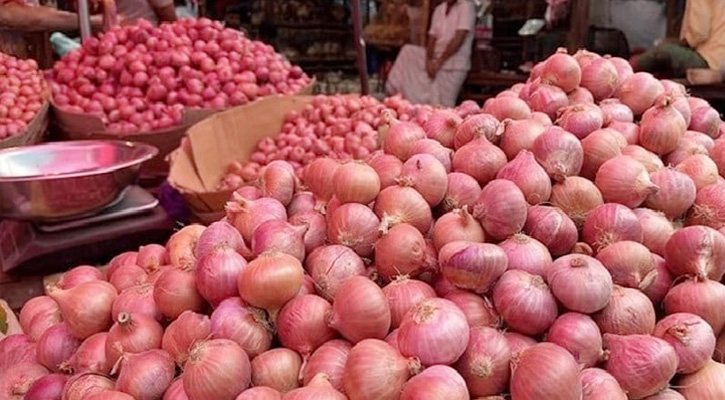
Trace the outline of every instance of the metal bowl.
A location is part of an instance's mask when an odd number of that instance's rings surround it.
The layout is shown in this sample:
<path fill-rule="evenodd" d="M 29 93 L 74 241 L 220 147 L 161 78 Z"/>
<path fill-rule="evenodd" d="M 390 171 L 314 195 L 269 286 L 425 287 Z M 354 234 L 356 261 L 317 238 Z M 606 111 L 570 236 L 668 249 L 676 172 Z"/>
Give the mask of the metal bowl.
<path fill-rule="evenodd" d="M 0 218 L 43 221 L 69 219 L 93 214 L 121 199 L 126 188 L 136 180 L 141 164 L 158 154 L 157 148 L 146 144 L 121 141 L 89 140 L 58 142 L 0 150 Z"/>

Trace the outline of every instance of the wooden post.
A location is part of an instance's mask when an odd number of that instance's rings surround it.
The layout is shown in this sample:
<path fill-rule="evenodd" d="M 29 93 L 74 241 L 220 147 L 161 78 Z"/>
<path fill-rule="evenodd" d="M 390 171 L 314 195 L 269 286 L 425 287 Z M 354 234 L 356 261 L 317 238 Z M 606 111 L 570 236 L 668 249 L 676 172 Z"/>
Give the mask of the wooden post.
<path fill-rule="evenodd" d="M 361 92 L 364 96 L 369 94 L 369 81 L 367 72 L 366 45 L 362 33 L 362 17 L 360 7 L 360 0 L 350 0 L 351 14 L 353 25 L 355 46 L 357 54 L 357 66 L 361 84 Z"/>

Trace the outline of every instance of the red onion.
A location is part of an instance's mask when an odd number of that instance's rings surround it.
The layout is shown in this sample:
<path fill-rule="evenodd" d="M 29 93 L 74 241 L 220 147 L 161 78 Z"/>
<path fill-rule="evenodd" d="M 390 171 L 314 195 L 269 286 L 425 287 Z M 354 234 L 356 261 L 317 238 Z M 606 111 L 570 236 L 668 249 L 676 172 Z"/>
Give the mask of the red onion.
<path fill-rule="evenodd" d="M 515 158 L 499 170 L 496 178 L 509 180 L 515 183 L 521 190 L 529 204 L 535 205 L 549 200 L 552 186 L 550 178 L 544 169 L 537 163 L 533 153 L 527 150 L 522 150 Z"/>
<path fill-rule="evenodd" d="M 120 292 L 113 304 L 112 311 L 112 318 L 115 320 L 121 312 L 131 312 L 144 314 L 160 321 L 162 319 L 162 315 L 155 303 L 153 296 L 153 285 L 146 283 L 142 283 L 128 288 Z"/>
<path fill-rule="evenodd" d="M 144 283 L 148 281 L 150 275 L 142 268 L 134 264 L 129 264 L 127 265 L 123 265 L 116 269 L 109 279 L 109 281 L 119 293 L 127 289 Z M 159 269 L 155 272 L 161 271 Z"/>
<path fill-rule="evenodd" d="M 486 233 L 493 239 L 501 240 L 521 230 L 525 224 L 528 205 L 521 190 L 512 182 L 504 179 L 495 179 L 487 184 L 483 189 L 477 200 L 473 210 L 473 214 L 481 223 Z"/>
<path fill-rule="evenodd" d="M 674 279 L 668 270 L 664 258 L 656 254 L 651 254 L 655 262 L 656 278 L 654 282 L 645 290 L 645 294 L 651 299 L 654 304 L 660 304 L 673 284 Z"/>
<path fill-rule="evenodd" d="M 552 179 L 556 181 L 561 181 L 569 176 L 578 175 L 581 170 L 583 163 L 583 149 L 581 143 L 577 137 L 557 127 L 551 127 L 536 138 L 532 150 L 537 160 L 543 167 Z"/>
<path fill-rule="evenodd" d="M 688 275 L 694 275 L 701 278 L 707 277 L 716 280 L 720 280 L 725 272 L 725 237 L 714 229 L 703 226 L 690 226 L 674 232 L 665 246 L 665 259 L 669 269 L 675 276 Z"/>
<path fill-rule="evenodd" d="M 390 400 L 399 399 L 402 389 L 411 376 L 417 374 L 420 369 L 420 362 L 416 360 L 407 360 L 392 347 L 383 341 L 375 339 L 366 339 L 355 345 L 350 351 L 347 359 L 343 381 L 346 394 L 353 399 L 367 399 Z"/>
<path fill-rule="evenodd" d="M 62 321 L 60 309 L 57 303 L 50 296 L 38 296 L 30 299 L 24 303 L 19 315 L 19 321 L 23 330 L 29 337 L 32 341 L 37 341 L 46 329 Z"/>
<path fill-rule="evenodd" d="M 199 312 L 203 310 L 205 306 L 204 300 L 199 293 L 196 287 L 196 282 L 195 273 L 192 271 L 181 270 L 177 268 L 170 267 L 163 270 L 154 285 L 154 291 L 153 295 L 155 303 L 163 315 L 171 319 L 175 319 L 183 312 L 188 310 Z"/>
<path fill-rule="evenodd" d="M 315 196 L 323 200 L 329 200 L 334 194 L 334 178 L 336 170 L 339 166 L 338 162 L 330 158 L 321 157 L 314 160 L 305 167 L 303 176 L 303 180 Z"/>
<path fill-rule="evenodd" d="M 296 351 L 304 356 L 308 356 L 323 343 L 335 337 L 335 332 L 327 326 L 327 319 L 332 310 L 332 306 L 324 299 L 315 295 L 304 295 L 293 298 L 282 308 L 277 319 L 277 331 L 279 339 L 285 347 Z"/>
<path fill-rule="evenodd" d="M 677 386 L 684 399 L 701 400 L 720 398 L 725 394 L 725 386 L 722 381 L 722 377 L 725 372 L 725 364 L 709 361 L 705 366 L 697 372 L 683 377 L 678 381 Z"/>
<path fill-rule="evenodd" d="M 426 133 L 419 125 L 411 122 L 392 121 L 388 130 L 383 139 L 383 149 L 385 153 L 394 155 L 403 161 L 408 158 L 410 148 L 415 141 L 426 138 Z"/>
<path fill-rule="evenodd" d="M 168 265 L 170 261 L 165 247 L 158 244 L 151 244 L 144 246 L 140 246 L 137 257 L 137 265 L 141 267 L 148 272 L 158 270 L 161 266 Z"/>
<path fill-rule="evenodd" d="M 332 212 L 328 214 L 328 222 L 327 229 L 330 242 L 334 244 L 339 244 L 349 247 L 362 257 L 370 256 L 373 252 L 373 245 L 378 237 L 380 221 L 373 211 L 369 208 L 360 204 L 353 203 L 340 206 Z"/>
<path fill-rule="evenodd" d="M 565 49 L 560 49 L 544 61 L 541 76 L 541 80 L 546 83 L 557 86 L 568 93 L 575 89 L 580 84 L 582 76 L 582 71 L 578 63 L 572 56 L 567 54 Z"/>
<path fill-rule="evenodd" d="M 126 354 L 143 352 L 149 350 L 161 348 L 163 333 L 163 329 L 159 323 L 152 318 L 142 314 L 124 312 L 119 314 L 115 324 L 110 328 L 106 343 L 106 356 L 110 365 L 114 365 L 119 358 Z"/>
<path fill-rule="evenodd" d="M 709 323 L 714 332 L 720 333 L 725 325 L 725 316 L 721 311 L 720 306 L 725 300 L 725 285 L 715 281 L 709 280 L 689 279 L 676 285 L 669 290 L 662 303 L 667 314 L 682 313 L 691 313 L 699 316 Z"/>
<path fill-rule="evenodd" d="M 455 172 L 460 172 L 468 174 L 477 180 L 479 184 L 484 185 L 493 179 L 501 168 L 505 165 L 507 161 L 506 154 L 496 146 L 487 140 L 479 138 L 468 143 L 457 150 L 454 154 L 452 161 L 452 170 Z"/>
<path fill-rule="evenodd" d="M 469 340 L 469 327 L 465 315 L 455 304 L 450 301 L 439 298 L 430 298 L 420 302 L 405 314 L 401 322 L 398 337 L 398 345 L 402 355 L 408 357 L 415 357 L 420 360 L 422 364 L 428 366 L 437 364 L 450 365 L 459 359 L 465 350 Z"/>
<path fill-rule="evenodd" d="M 81 345 L 81 341 L 73 336 L 65 323 L 61 323 L 48 328 L 37 342 L 37 361 L 51 371 L 58 372 L 67 368 L 73 355 Z"/>
<path fill-rule="evenodd" d="M 558 125 L 565 130 L 575 135 L 576 137 L 581 139 L 586 137 L 592 132 L 603 127 L 603 114 L 600 108 L 593 104 L 580 103 L 571 106 L 565 107 L 559 110 L 560 117 L 557 121 Z"/>
<path fill-rule="evenodd" d="M 611 333 L 621 335 L 650 334 L 654 331 L 655 321 L 655 310 L 651 301 L 639 290 L 615 285 L 609 302 L 604 309 L 592 316 L 599 327 L 602 333 Z"/>
<path fill-rule="evenodd" d="M 36 344 L 32 342 L 30 338 L 24 334 L 15 334 L 7 336 L 0 341 L 0 366 L 4 372 L 16 364 L 33 363 L 37 363 L 36 352 Z"/>
<path fill-rule="evenodd" d="M 315 282 L 316 289 L 321 295 L 329 300 L 333 299 L 340 285 L 350 277 L 365 274 L 365 266 L 361 258 L 351 249 L 347 247 L 338 245 L 330 245 L 328 246 L 322 246 L 314 250 L 307 258 L 305 262 L 305 268 Z"/>
<path fill-rule="evenodd" d="M 669 218 L 672 219 L 680 217 L 694 204 L 696 196 L 696 188 L 695 184 L 690 177 L 685 174 L 674 169 L 664 168 L 650 174 L 650 178 L 653 184 L 657 185 L 660 190 L 656 193 L 650 194 L 645 201 L 645 206 L 662 212 Z"/>
<path fill-rule="evenodd" d="M 307 400 L 311 399 L 328 400 L 345 400 L 347 397 L 332 387 L 328 377 L 324 374 L 319 374 L 305 387 L 296 389 L 289 392 L 284 396 L 284 400 Z"/>
<path fill-rule="evenodd" d="M 626 140 L 629 145 L 637 145 L 639 142 L 639 125 L 629 122 L 624 122 L 614 121 L 606 126 L 619 132 Z M 643 152 L 645 150 L 642 148 Z"/>
<path fill-rule="evenodd" d="M 171 265 L 177 268 L 184 269 L 192 268 L 195 266 L 197 259 L 194 253 L 194 250 L 200 236 L 206 228 L 197 224 L 192 224 L 184 227 L 172 235 L 169 239 L 166 245 L 169 259 Z M 109 279 L 114 278 L 110 274 Z"/>
<path fill-rule="evenodd" d="M 665 161 L 668 165 L 674 165 L 676 166 L 691 156 L 698 154 L 709 155 L 709 151 L 704 144 L 699 142 L 697 139 L 685 136 L 679 141 L 677 148 L 666 156 Z M 700 133 L 691 131 L 686 131 L 686 135 L 689 133 L 700 135 L 704 135 Z M 712 139 L 705 135 L 710 140 Z"/>
<path fill-rule="evenodd" d="M 171 384 L 164 395 L 163 400 L 189 400 L 189 399 L 184 390 L 183 385 L 183 380 L 180 378 L 176 378 Z"/>
<path fill-rule="evenodd" d="M 574 221 L 577 226 L 581 226 L 584 222 L 591 211 L 604 203 L 601 193 L 594 183 L 584 178 L 576 176 L 570 176 L 563 181 L 555 184 L 552 188 L 551 201 L 554 206 L 558 207 L 563 211 Z"/>
<path fill-rule="evenodd" d="M 565 349 L 550 343 L 540 343 L 514 356 L 511 367 L 512 371 L 510 389 L 512 398 L 519 400 L 576 400 L 582 398 L 582 389 L 580 379 L 580 369 L 575 359 Z"/>
<path fill-rule="evenodd" d="M 228 339 L 236 342 L 252 358 L 268 350 L 271 346 L 273 338 L 271 326 L 263 310 L 250 307 L 239 298 L 230 298 L 223 301 L 214 311 L 211 316 L 211 332 L 213 337 L 219 339 Z"/>
<path fill-rule="evenodd" d="M 491 286 L 508 268 L 508 261 L 505 251 L 501 248 L 492 244 L 461 241 L 455 241 L 441 247 L 438 257 L 440 271 L 447 281 L 459 288 L 471 290 L 478 293 L 486 293 Z"/>
<path fill-rule="evenodd" d="M 380 191 L 381 184 L 380 179 L 375 169 L 361 162 L 349 162 L 338 167 L 335 173 L 334 182 L 334 193 L 342 203 L 356 203 L 367 204 L 373 201 L 377 196 Z"/>
<path fill-rule="evenodd" d="M 171 322 L 167 327 L 162 337 L 161 348 L 169 354 L 179 365 L 183 365 L 187 361 L 189 351 L 196 343 L 206 339 L 211 335 L 211 323 L 209 317 L 205 315 L 195 313 L 191 311 L 184 311 L 178 318 Z"/>
<path fill-rule="evenodd" d="M 92 266 L 79 266 L 69 270 L 63 274 L 58 282 L 58 286 L 63 289 L 69 289 L 85 282 L 96 280 L 105 280 L 105 276 L 103 272 Z"/>
<path fill-rule="evenodd" d="M 582 67 L 581 78 L 581 86 L 589 90 L 597 101 L 610 97 L 620 84 L 617 68 L 609 59 L 602 57 L 598 57 Z"/>
<path fill-rule="evenodd" d="M 401 400 L 428 400 L 438 399 L 442 397 L 452 400 L 466 400 L 470 398 L 469 393 L 466 387 L 466 383 L 456 370 L 446 366 L 440 365 L 436 365 L 426 369 L 418 375 L 410 379 L 405 385 L 400 397 Z"/>
<path fill-rule="evenodd" d="M 584 223 L 582 231 L 582 236 L 585 242 L 591 246 L 597 252 L 603 248 L 613 243 L 624 240 L 631 240 L 637 242 L 641 242 L 643 238 L 642 230 L 637 217 L 630 209 L 620 204 L 614 203 L 607 203 L 593 209 L 587 217 Z"/>
<path fill-rule="evenodd" d="M 262 386 L 258 387 L 249 388 L 238 395 L 235 400 L 282 400 L 282 396 L 277 390 L 267 387 Z"/>
<path fill-rule="evenodd" d="M 546 341 L 556 344 L 570 352 L 575 358 L 577 362 L 585 368 L 594 366 L 599 363 L 604 354 L 602 347 L 602 338 L 598 327 L 594 321 L 587 315 L 571 312 L 563 314 L 556 319 L 550 328 L 546 337 Z"/>
<path fill-rule="evenodd" d="M 673 347 L 665 341 L 650 335 L 634 335 L 622 336 L 614 334 L 604 334 L 603 338 L 609 355 L 606 365 L 606 369 L 620 384 L 631 399 L 640 399 L 652 395 L 667 387 L 668 382 L 674 377 L 677 367 L 677 355 Z"/>
<path fill-rule="evenodd" d="M 295 226 L 303 226 L 306 230 L 303 239 L 305 251 L 306 255 L 315 249 L 325 244 L 327 240 L 327 221 L 324 215 L 317 211 L 312 210 L 298 213 L 291 217 L 288 221 Z"/>
<path fill-rule="evenodd" d="M 677 372 L 684 374 L 693 373 L 702 368 L 710 360 L 716 345 L 716 339 L 711 327 L 707 322 L 697 315 L 686 313 L 676 313 L 667 316 L 658 322 L 655 328 L 653 335 L 663 339 L 672 345 L 678 356 L 678 363 Z"/>
<path fill-rule="evenodd" d="M 533 238 L 541 242 L 545 245 L 553 256 L 558 256 L 568 253 L 576 243 L 577 239 L 577 229 L 575 223 L 560 209 L 556 207 L 544 206 L 537 205 L 529 208 L 523 230 Z"/>
<path fill-rule="evenodd" d="M 60 400 L 63 389 L 68 379 L 68 376 L 63 374 L 50 374 L 42 377 L 35 381 L 25 394 L 22 400 Z"/>
<path fill-rule="evenodd" d="M 504 250 L 508 259 L 508 269 L 514 269 L 523 270 L 531 274 L 537 275 L 545 277 L 552 263 L 552 257 L 547 247 L 539 241 L 524 234 L 516 234 L 500 243 L 499 247 Z"/>
<path fill-rule="evenodd" d="M 635 115 L 642 115 L 644 111 L 651 107 L 657 98 L 664 93 L 664 88 L 660 82 L 650 74 L 645 72 L 637 72 L 630 77 L 623 81 L 619 89 L 619 98 L 621 102 L 631 108 Z"/>
<path fill-rule="evenodd" d="M 522 150 L 532 150 L 535 140 L 549 127 L 533 119 L 528 119 L 519 121 L 503 120 L 499 128 L 501 138 L 499 146 L 509 160 L 513 159 Z"/>
<path fill-rule="evenodd" d="M 667 219 L 663 213 L 646 208 L 638 208 L 633 210 L 640 222 L 643 233 L 643 244 L 653 253 L 660 255 L 664 255 L 665 251 L 665 245 L 675 230 L 671 221 Z"/>
<path fill-rule="evenodd" d="M 256 228 L 266 221 L 273 220 L 286 220 L 287 218 L 285 206 L 277 200 L 265 197 L 254 200 L 248 200 L 236 194 L 232 194 L 232 200 L 226 204 L 226 209 L 228 218 L 241 234 L 248 243 L 251 243 L 252 237 Z"/>
<path fill-rule="evenodd" d="M 317 208 L 317 200 L 315 196 L 312 192 L 304 191 L 297 191 L 294 195 L 290 203 L 287 207 L 287 213 L 290 218 L 298 214 L 313 211 Z"/>
<path fill-rule="evenodd" d="M 115 388 L 115 382 L 105 375 L 90 372 L 73 375 L 66 383 L 61 398 L 65 400 L 83 400 L 97 393 L 108 391 L 113 391 Z"/>
<path fill-rule="evenodd" d="M 567 95 L 570 105 L 583 104 L 594 104 L 594 98 L 592 94 L 589 90 L 582 87 L 577 87 Z"/>
<path fill-rule="evenodd" d="M 466 206 L 472 208 L 481 190 L 481 188 L 476 179 L 465 173 L 453 172 L 448 174 L 448 186 L 446 195 L 440 207 L 444 211 L 449 211 Z"/>
<path fill-rule="evenodd" d="M 528 101 L 532 111 L 539 111 L 547 114 L 550 118 L 554 119 L 561 108 L 568 105 L 568 98 L 565 92 L 558 87 L 546 84 L 539 84 L 532 92 Z"/>
<path fill-rule="evenodd" d="M 381 151 L 373 152 L 366 160 L 367 164 L 375 169 L 381 182 L 381 190 L 395 184 L 395 180 L 399 177 L 403 164 L 401 160 L 395 156 L 390 154 L 386 154 Z M 415 142 L 414 143 L 409 150 L 411 153 L 418 143 L 429 139 L 422 139 Z M 334 183 L 330 181 L 328 190 L 334 189 Z M 321 174 L 330 174 L 327 170 L 319 172 Z"/>
<path fill-rule="evenodd" d="M 400 277 L 395 279 L 390 283 L 383 287 L 382 291 L 386 298 L 391 311 L 391 328 L 397 328 L 400 324 L 404 315 L 422 301 L 426 299 L 436 297 L 436 293 L 432 287 L 424 282 L 404 277 Z"/>
<path fill-rule="evenodd" d="M 426 244 L 424 236 L 412 225 L 405 223 L 392 226 L 375 244 L 375 259 L 378 272 L 383 278 L 389 281 L 397 276 L 404 275 L 415 277 L 421 273 L 431 268 L 433 261 L 426 251 Z"/>
<path fill-rule="evenodd" d="M 609 303 L 613 288 L 612 278 L 602 263 L 589 256 L 577 254 L 571 254 L 556 259 L 550 267 L 544 276 L 549 284 L 554 295 L 567 309 L 588 314 L 601 310 Z"/>
<path fill-rule="evenodd" d="M 448 174 L 451 170 L 452 159 L 454 152 L 449 148 L 445 147 L 435 140 L 429 139 L 418 140 L 411 148 L 410 153 L 411 157 L 416 155 L 423 154 L 431 155 L 443 165 Z"/>
<path fill-rule="evenodd" d="M 280 348 L 270 350 L 259 355 L 252 360 L 251 365 L 251 377 L 253 386 L 263 386 L 272 388 L 282 393 L 288 392 L 300 386 L 298 379 L 302 365 L 302 358 L 294 351 L 284 348 Z"/>
<path fill-rule="evenodd" d="M 644 165 L 648 172 L 652 173 L 665 167 L 661 159 L 655 154 L 647 150 L 640 146 L 636 145 L 629 145 L 622 149 L 622 154 L 633 158 L 640 162 L 643 166 Z"/>
<path fill-rule="evenodd" d="M 597 368 L 586 368 L 581 371 L 581 379 L 583 395 L 582 400 L 627 400 L 627 395 L 613 376 L 604 370 Z"/>
<path fill-rule="evenodd" d="M 513 355 L 531 347 L 532 347 L 539 342 L 535 339 L 530 337 L 513 331 L 504 331 L 503 334 L 506 339 L 512 354 Z"/>
<path fill-rule="evenodd" d="M 251 242 L 254 255 L 258 256 L 263 253 L 268 252 L 280 252 L 288 254 L 302 261 L 304 260 L 305 252 L 304 236 L 308 230 L 308 226 L 297 226 L 281 220 L 270 220 L 259 225 L 254 232 Z M 226 251 L 227 255 L 218 257 L 234 257 L 230 260 L 218 261 L 213 262 L 228 262 L 230 265 L 226 268 L 229 268 L 228 277 L 231 279 L 235 278 L 238 274 L 246 265 L 246 261 L 242 262 L 243 258 L 239 257 L 233 256 L 231 251 Z M 222 279 L 225 283 L 223 293 L 231 292 L 226 283 L 226 279 Z M 198 269 L 202 267 L 200 260 Z M 209 266 L 207 269 L 214 269 Z M 207 290 L 211 290 L 210 286 Z"/>
<path fill-rule="evenodd" d="M 609 99 L 603 100 L 598 104 L 603 114 L 603 125 L 607 126 L 616 121 L 628 123 L 631 123 L 635 120 L 631 109 L 615 98 Z"/>
<path fill-rule="evenodd" d="M 463 121 L 458 115 L 451 111 L 445 110 L 437 110 L 432 113 L 430 117 L 423 127 L 429 139 L 430 138 L 436 140 L 446 147 L 453 148 L 453 141 L 456 131 Z"/>
<path fill-rule="evenodd" d="M 580 174 L 588 179 L 594 179 L 599 169 L 605 162 L 622 154 L 622 149 L 627 146 L 627 140 L 618 132 L 609 128 L 605 128 L 593 132 L 581 141 L 584 153 L 583 166 Z"/>
<path fill-rule="evenodd" d="M 555 299 L 545 281 L 539 275 L 533 275 L 521 270 L 511 270 L 505 272 L 493 288 L 492 296 L 494 304 L 503 319 L 508 326 L 524 334 L 537 335 L 546 331 L 557 317 L 558 313 L 558 307 Z"/>
<path fill-rule="evenodd" d="M 108 332 L 102 332 L 93 335 L 84 340 L 68 363 L 70 368 L 74 373 L 93 372 L 103 374 L 109 374 L 113 366 L 108 362 L 105 349 L 107 340 Z"/>
<path fill-rule="evenodd" d="M 235 227 L 225 220 L 220 220 L 209 225 L 199 237 L 194 249 L 194 253 L 197 259 L 201 259 L 208 253 L 219 247 L 228 247 L 233 249 L 242 254 L 248 251 L 247 247 L 240 233 Z"/>
<path fill-rule="evenodd" d="M 695 184 L 698 192 L 707 186 L 718 183 L 718 168 L 714 161 L 706 154 L 694 154 L 681 161 L 675 168 L 679 171 L 691 177 Z"/>
<path fill-rule="evenodd" d="M 345 370 L 345 366 L 351 346 L 347 341 L 335 339 L 324 343 L 308 358 L 301 371 L 302 383 L 306 386 L 318 373 L 323 373 L 328 376 L 333 387 L 338 391 L 342 391 L 343 387 L 343 378 Z"/>
<path fill-rule="evenodd" d="M 520 99 L 513 97 L 505 97 L 501 98 L 493 98 L 486 101 L 483 108 L 483 113 L 490 114 L 500 121 L 505 119 L 522 120 L 529 118 L 532 110 L 526 102 Z"/>
<path fill-rule="evenodd" d="M 725 184 L 718 183 L 707 186 L 698 191 L 693 206 L 688 214 L 687 225 L 703 225 L 717 229 L 725 227 L 725 206 L 721 197 L 725 191 Z"/>
<path fill-rule="evenodd" d="M 710 107 L 691 108 L 691 121 L 689 125 L 690 130 L 701 132 L 706 134 L 714 139 L 718 138 L 720 125 L 722 123 L 719 112 L 715 109 Z"/>
<path fill-rule="evenodd" d="M 432 234 L 435 247 L 438 251 L 448 243 L 459 240 L 464 240 L 474 242 L 485 242 L 485 234 L 483 229 L 479 222 L 472 217 L 468 211 L 467 205 L 462 209 L 456 209 L 441 216 L 435 223 Z"/>
<path fill-rule="evenodd" d="M 371 338 L 383 339 L 390 329 L 391 321 L 391 311 L 384 293 L 374 282 L 367 278 L 356 276 L 346 281 L 340 288 L 333 303 L 333 312 L 329 321 L 330 326 L 338 331 L 348 340 L 353 343 L 357 343 L 364 339 Z"/>
<path fill-rule="evenodd" d="M 470 395 L 478 397 L 494 395 L 505 391 L 508 386 L 510 375 L 510 364 L 512 353 L 505 337 L 494 329 L 487 327 L 473 327 L 470 331 L 470 337 L 467 348 L 455 366 L 456 370 L 460 373 L 467 385 Z"/>
<path fill-rule="evenodd" d="M 68 290 L 58 289 L 50 291 L 49 296 L 57 302 L 64 320 L 73 335 L 80 339 L 84 339 L 89 336 L 107 329 L 111 324 L 111 310 L 113 302 L 117 295 L 116 289 L 110 284 L 104 281 L 95 280 L 83 283 Z"/>
<path fill-rule="evenodd" d="M 404 186 L 410 186 L 419 192 L 432 208 L 441 202 L 446 194 L 447 184 L 447 173 L 445 167 L 434 156 L 427 154 L 418 154 L 410 157 L 405 163 L 401 171 L 401 176 L 397 179 L 398 183 Z"/>
<path fill-rule="evenodd" d="M 608 58 L 613 65 L 614 63 L 616 70 L 617 68 L 619 85 L 621 85 L 628 78 L 634 74 L 632 66 L 628 60 L 620 57 L 615 57 L 605 56 L 605 58 Z"/>
<path fill-rule="evenodd" d="M 482 296 L 462 290 L 454 290 L 443 297 L 452 302 L 461 309 L 465 315 L 468 322 L 469 326 L 474 327 L 480 326 L 499 327 L 501 323 L 501 319 L 490 300 L 486 297 Z"/>
<path fill-rule="evenodd" d="M 483 137 L 493 143 L 498 143 L 500 136 L 498 128 L 500 122 L 491 115 L 482 113 L 473 115 L 466 117 L 456 130 L 454 137 L 453 146 L 456 150 L 475 139 Z"/>
<path fill-rule="evenodd" d="M 629 156 L 621 155 L 610 159 L 604 162 L 597 172 L 595 182 L 596 185 L 600 190 L 606 202 L 620 203 L 631 208 L 635 208 L 642 204 L 649 195 L 655 194 L 659 191 L 659 187 L 650 180 L 649 175 L 645 167 L 635 159 Z"/>
<path fill-rule="evenodd" d="M 251 305 L 269 311 L 274 316 L 285 303 L 295 297 L 302 285 L 304 270 L 298 259 L 285 253 L 270 252 L 263 254 L 248 264 L 241 272 L 238 277 L 238 287 L 241 298 Z"/>
<path fill-rule="evenodd" d="M 262 191 L 263 197 L 267 197 L 275 199 L 286 206 L 291 202 L 296 186 L 296 178 L 294 169 L 290 164 L 285 161 L 279 160 L 274 160 L 262 169 L 259 179 L 259 185 Z"/>
<path fill-rule="evenodd" d="M 169 386 L 175 375 L 175 368 L 174 363 L 169 354 L 162 350 L 151 350 L 136 354 L 127 354 L 123 356 L 120 365 L 120 372 L 116 386 L 116 390 L 129 394 L 134 398 L 140 400 L 151 400 L 160 398 Z"/>
<path fill-rule="evenodd" d="M 0 375 L 0 395 L 4 399 L 15 400 L 23 399 L 25 395 L 34 383 L 43 377 L 49 374 L 48 370 L 40 364 L 32 363 L 23 363 L 14 365 L 9 370 L 3 370 L 3 375 Z"/>
<path fill-rule="evenodd" d="M 653 258 L 651 253 L 648 248 L 641 244 L 633 241 L 620 241 L 601 248 L 596 257 L 606 268 L 611 275 L 614 283 L 626 287 L 637 288 L 644 291 L 653 283 L 656 278 L 656 272 Z"/>
<path fill-rule="evenodd" d="M 184 387 L 189 399 L 197 400 L 232 400 L 249 386 L 251 381 L 251 367 L 249 358 L 243 349 L 231 340 L 221 339 L 216 339 L 196 344 L 191 350 L 182 375 Z"/>

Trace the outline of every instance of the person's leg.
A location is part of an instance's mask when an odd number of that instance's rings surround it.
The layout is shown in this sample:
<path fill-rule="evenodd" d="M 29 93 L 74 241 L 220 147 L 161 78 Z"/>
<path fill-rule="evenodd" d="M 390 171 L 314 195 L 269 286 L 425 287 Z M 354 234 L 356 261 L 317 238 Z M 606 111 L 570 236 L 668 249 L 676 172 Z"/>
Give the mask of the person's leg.
<path fill-rule="evenodd" d="M 458 95 L 468 74 L 468 71 L 448 70 L 443 70 L 438 73 L 434 82 L 434 92 L 437 98 L 435 102 L 440 105 L 451 108 L 455 107 Z"/>

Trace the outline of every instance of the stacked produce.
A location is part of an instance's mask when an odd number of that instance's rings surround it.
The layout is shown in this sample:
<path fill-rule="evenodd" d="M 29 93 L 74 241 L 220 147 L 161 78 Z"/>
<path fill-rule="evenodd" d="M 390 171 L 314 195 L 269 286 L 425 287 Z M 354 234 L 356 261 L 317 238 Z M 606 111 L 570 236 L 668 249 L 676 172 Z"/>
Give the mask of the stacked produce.
<path fill-rule="evenodd" d="M 34 119 L 46 100 L 48 91 L 46 82 L 35 60 L 21 60 L 0 52 L 0 140 L 26 133 L 29 123 Z"/>
<path fill-rule="evenodd" d="M 227 217 L 208 226 L 190 225 L 176 232 L 165 245 L 149 245 L 113 258 L 105 275 L 90 267 L 78 267 L 66 273 L 48 295 L 29 300 L 19 314 L 24 334 L 7 336 L 0 344 L 0 396 L 27 399 L 282 399 L 511 399 L 515 400 L 672 399 L 725 399 L 725 316 L 721 309 L 725 301 L 725 238 L 722 123 L 706 102 L 687 96 L 681 86 L 630 71 L 620 60 L 582 52 L 573 57 L 560 52 L 539 66 L 531 81 L 508 90 L 484 104 L 484 112 L 418 108 L 402 120 L 390 118 L 379 149 L 360 162 L 318 157 L 305 166 L 299 179 L 292 164 L 276 159 L 262 167 L 257 185 L 239 187 L 227 205 Z"/>
<path fill-rule="evenodd" d="M 221 23 L 202 18 L 181 20 L 156 27 L 144 20 L 133 26 L 117 27 L 84 43 L 80 49 L 67 55 L 54 65 L 52 76 L 53 97 L 55 104 L 65 111 L 89 114 L 99 117 L 110 133 L 139 133 L 162 129 L 181 124 L 185 108 L 220 109 L 245 104 L 259 97 L 274 94 L 295 94 L 312 81 L 300 68 L 289 63 L 269 45 L 249 39 L 241 32 L 226 28 Z"/>

